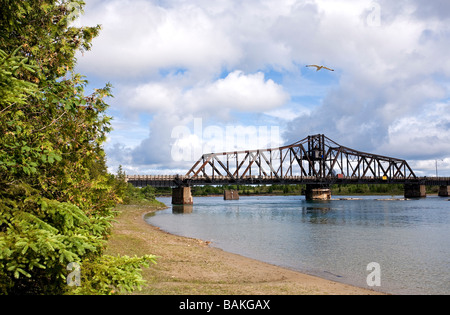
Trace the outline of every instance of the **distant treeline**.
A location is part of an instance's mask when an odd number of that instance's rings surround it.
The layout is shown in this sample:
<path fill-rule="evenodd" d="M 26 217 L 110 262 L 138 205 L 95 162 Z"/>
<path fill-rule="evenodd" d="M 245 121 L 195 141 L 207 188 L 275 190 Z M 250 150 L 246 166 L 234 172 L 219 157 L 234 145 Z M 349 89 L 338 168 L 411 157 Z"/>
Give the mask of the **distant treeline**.
<path fill-rule="evenodd" d="M 259 195 L 263 194 L 284 195 L 302 195 L 307 185 L 222 185 L 218 186 L 198 186 L 192 187 L 192 196 L 198 196 L 219 195 L 223 194 L 224 190 L 238 190 L 240 195 Z M 404 195 L 404 188 L 402 184 L 337 184 L 331 186 L 332 191 L 332 195 Z M 171 194 L 171 188 L 156 188 L 155 193 L 156 196 L 169 195 Z M 437 194 L 439 187 L 437 186 L 427 186 L 427 194 Z"/>

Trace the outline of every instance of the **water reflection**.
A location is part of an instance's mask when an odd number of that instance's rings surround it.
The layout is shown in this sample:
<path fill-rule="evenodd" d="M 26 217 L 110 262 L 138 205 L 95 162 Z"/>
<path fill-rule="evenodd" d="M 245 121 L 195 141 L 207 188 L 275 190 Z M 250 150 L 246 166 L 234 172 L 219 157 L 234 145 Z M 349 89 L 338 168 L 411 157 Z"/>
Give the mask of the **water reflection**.
<path fill-rule="evenodd" d="M 331 208 L 313 207 L 305 207 L 302 209 L 302 213 L 303 217 L 307 220 L 303 220 L 304 222 L 308 221 L 307 222 L 315 224 L 334 224 L 335 220 L 333 220 L 334 222 L 330 222 L 329 217 L 327 217 L 327 213 L 331 211 Z"/>
<path fill-rule="evenodd" d="M 173 205 L 172 208 L 172 213 L 175 214 L 191 214 L 193 211 L 193 205 Z"/>

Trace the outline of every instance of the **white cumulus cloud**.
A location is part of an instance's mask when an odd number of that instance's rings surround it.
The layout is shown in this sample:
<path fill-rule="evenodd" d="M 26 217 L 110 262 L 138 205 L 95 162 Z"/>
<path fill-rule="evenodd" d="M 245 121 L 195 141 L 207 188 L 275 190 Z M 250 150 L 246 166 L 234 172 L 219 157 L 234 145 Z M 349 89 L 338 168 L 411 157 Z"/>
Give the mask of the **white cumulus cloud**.
<path fill-rule="evenodd" d="M 192 124 L 196 117 L 204 118 L 204 124 L 267 125 L 278 119 L 287 142 L 293 142 L 309 134 L 322 133 L 342 144 L 362 150 L 413 159 L 419 167 L 421 159 L 432 160 L 432 155 L 446 160 L 449 150 L 443 140 L 448 134 L 448 107 L 450 75 L 450 59 L 446 58 L 450 44 L 450 26 L 447 11 L 448 1 L 404 0 L 400 1 L 372 0 L 347 1 L 341 0 L 251 0 L 247 1 L 229 0 L 217 1 L 195 0 L 98 0 L 88 1 L 85 14 L 80 21 L 80 25 L 103 24 L 101 36 L 93 41 L 93 50 L 79 57 L 79 71 L 98 80 L 111 81 L 116 88 L 112 109 L 123 119 L 140 120 L 139 135 L 143 127 L 148 128 L 148 137 L 132 147 L 133 163 L 149 170 L 151 165 L 167 168 L 172 144 L 171 133 L 174 127 Z M 322 64 L 335 68 L 333 73 L 304 68 L 305 64 Z M 150 151 L 149 147 L 158 147 L 158 153 Z M 122 142 L 124 137 L 116 137 L 117 142 Z"/>

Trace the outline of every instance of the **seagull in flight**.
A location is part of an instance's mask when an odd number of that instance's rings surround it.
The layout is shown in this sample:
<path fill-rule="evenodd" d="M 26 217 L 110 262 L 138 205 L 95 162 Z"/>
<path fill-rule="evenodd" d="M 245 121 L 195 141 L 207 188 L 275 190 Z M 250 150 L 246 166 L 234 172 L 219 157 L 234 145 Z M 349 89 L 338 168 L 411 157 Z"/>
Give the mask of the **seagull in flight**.
<path fill-rule="evenodd" d="M 322 69 L 325 69 L 330 71 L 334 71 L 334 69 L 330 69 L 330 68 L 324 66 L 312 65 L 308 65 L 305 67 L 315 67 L 318 69 L 315 71 L 318 71 Z"/>

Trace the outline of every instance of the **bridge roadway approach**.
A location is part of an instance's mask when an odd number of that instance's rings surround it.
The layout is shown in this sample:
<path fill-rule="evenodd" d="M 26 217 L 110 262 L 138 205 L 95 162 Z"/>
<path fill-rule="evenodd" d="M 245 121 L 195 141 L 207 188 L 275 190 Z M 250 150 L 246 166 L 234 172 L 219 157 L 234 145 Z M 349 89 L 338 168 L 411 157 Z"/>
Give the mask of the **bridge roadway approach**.
<path fill-rule="evenodd" d="M 194 186 L 213 185 L 264 185 L 279 184 L 285 185 L 298 184 L 306 184 L 306 200 L 326 200 L 331 198 L 330 186 L 334 184 L 403 184 L 405 198 L 419 198 L 426 197 L 426 186 L 439 186 L 439 196 L 446 197 L 450 196 L 450 177 L 417 177 L 406 161 L 401 159 L 362 152 L 342 146 L 323 135 L 311 135 L 291 145 L 271 149 L 251 150 L 204 154 L 185 175 L 133 175 L 125 177 L 127 181 L 137 187 L 151 186 L 156 187 L 173 187 L 172 204 L 177 205 L 193 204 L 190 187 Z M 224 199 L 239 199 L 238 191 L 224 191 Z"/>

